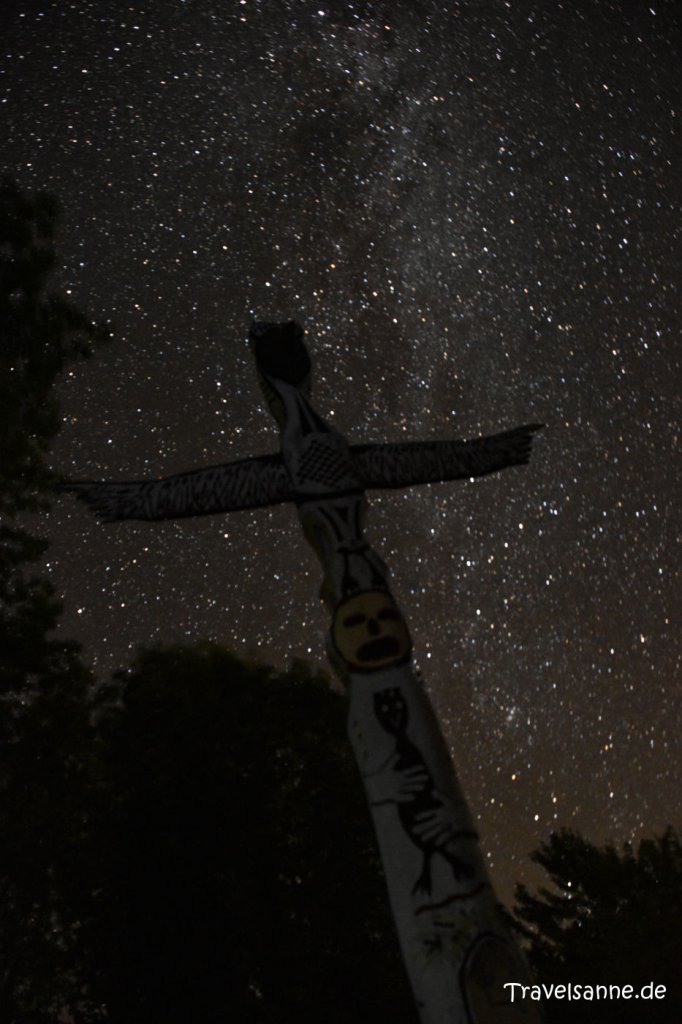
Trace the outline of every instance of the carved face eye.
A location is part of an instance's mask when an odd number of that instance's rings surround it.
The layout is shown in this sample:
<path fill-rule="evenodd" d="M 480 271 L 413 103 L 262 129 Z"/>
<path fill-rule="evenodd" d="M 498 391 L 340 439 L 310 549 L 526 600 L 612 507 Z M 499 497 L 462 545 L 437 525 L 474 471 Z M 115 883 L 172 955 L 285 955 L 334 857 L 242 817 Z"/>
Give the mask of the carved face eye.
<path fill-rule="evenodd" d="M 396 607 L 384 607 L 377 614 L 377 619 L 388 621 L 395 621 L 400 619 L 400 615 Z"/>
<path fill-rule="evenodd" d="M 379 590 L 371 590 L 356 594 L 342 602 L 336 608 L 332 624 L 332 642 L 349 669 L 356 671 L 373 671 L 406 660 L 410 654 L 411 642 L 406 625 L 390 593 Z"/>
<path fill-rule="evenodd" d="M 352 628 L 361 624 L 366 620 L 366 616 L 361 613 L 356 613 L 346 617 L 343 623 L 344 627 L 348 628 Z"/>

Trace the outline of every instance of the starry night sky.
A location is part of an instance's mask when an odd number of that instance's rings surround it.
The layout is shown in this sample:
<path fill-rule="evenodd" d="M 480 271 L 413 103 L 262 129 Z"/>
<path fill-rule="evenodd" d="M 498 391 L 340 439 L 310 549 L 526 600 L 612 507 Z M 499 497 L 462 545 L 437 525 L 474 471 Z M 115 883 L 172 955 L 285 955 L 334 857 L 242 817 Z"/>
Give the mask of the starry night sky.
<path fill-rule="evenodd" d="M 52 191 L 64 205 L 57 286 L 96 319 L 111 321 L 115 340 L 67 372 L 60 389 L 64 428 L 50 456 L 52 468 L 78 480 L 154 477 L 277 449 L 277 431 L 258 390 L 246 336 L 251 319 L 300 319 L 315 363 L 314 403 L 352 442 L 472 436 L 543 421 L 530 465 L 480 480 L 372 494 L 367 533 L 392 568 L 394 589 L 413 631 L 418 665 L 441 719 L 501 894 L 529 875 L 527 855 L 554 828 L 569 825 L 597 842 L 631 840 L 680 823 L 680 419 L 681 7 L 674 1 L 603 0 L 332 3 L 283 0 L 44 0 L 3 4 L 0 85 L 3 167 L 25 188 Z M 295 654 L 322 664 L 326 614 L 316 599 L 321 573 L 289 507 L 160 524 L 101 524 L 68 495 L 32 527 L 52 540 L 45 568 L 65 602 L 63 632 L 80 640 L 100 676 L 127 663 L 138 644 L 212 639 L 284 667 Z"/>

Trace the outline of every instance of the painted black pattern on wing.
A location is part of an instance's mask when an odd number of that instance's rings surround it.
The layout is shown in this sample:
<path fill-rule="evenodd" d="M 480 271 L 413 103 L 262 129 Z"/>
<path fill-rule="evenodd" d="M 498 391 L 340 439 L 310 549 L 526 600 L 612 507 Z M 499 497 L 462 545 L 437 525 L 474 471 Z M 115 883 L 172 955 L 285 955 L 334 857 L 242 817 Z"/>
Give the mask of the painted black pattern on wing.
<path fill-rule="evenodd" d="M 533 435 L 542 425 L 530 424 L 497 434 L 468 441 L 428 441 L 352 446 L 351 452 L 365 488 L 396 488 L 425 483 L 468 478 L 488 474 L 508 467 L 528 463 Z"/>
<path fill-rule="evenodd" d="M 290 478 L 279 454 L 241 460 L 227 464 L 179 474 L 156 480 L 109 482 L 80 481 L 68 482 L 58 485 L 57 490 L 73 493 L 105 521 L 129 519 L 158 520 L 209 514 L 270 505 L 293 500 L 294 496 Z"/>
<path fill-rule="evenodd" d="M 162 479 L 137 481 L 73 481 L 57 485 L 57 490 L 73 493 L 105 521 L 131 519 L 158 520 L 193 516 L 266 506 L 295 500 L 296 496 L 290 477 L 280 455 L 273 454 L 174 475 Z M 527 462 L 530 456 L 532 436 L 542 425 L 531 424 L 498 434 L 469 441 L 431 441 L 351 446 L 350 453 L 364 488 L 398 488 L 424 483 L 475 477 Z"/>

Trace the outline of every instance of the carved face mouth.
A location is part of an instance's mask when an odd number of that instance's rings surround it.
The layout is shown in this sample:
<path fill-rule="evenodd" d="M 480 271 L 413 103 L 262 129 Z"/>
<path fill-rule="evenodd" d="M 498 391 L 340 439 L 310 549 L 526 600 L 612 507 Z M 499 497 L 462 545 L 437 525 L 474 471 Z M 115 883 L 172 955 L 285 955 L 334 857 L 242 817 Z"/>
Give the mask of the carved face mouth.
<path fill-rule="evenodd" d="M 401 646 L 396 637 L 390 636 L 384 636 L 361 644 L 356 653 L 357 660 L 362 663 L 381 661 L 385 659 L 392 659 L 400 654 L 401 650 Z"/>

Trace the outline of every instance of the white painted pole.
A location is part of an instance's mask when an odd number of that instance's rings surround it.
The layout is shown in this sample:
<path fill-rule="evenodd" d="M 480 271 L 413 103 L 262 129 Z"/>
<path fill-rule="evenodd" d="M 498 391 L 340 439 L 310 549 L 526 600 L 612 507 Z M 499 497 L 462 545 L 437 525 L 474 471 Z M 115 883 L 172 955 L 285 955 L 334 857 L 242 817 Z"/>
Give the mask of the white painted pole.
<path fill-rule="evenodd" d="M 333 614 L 328 645 L 330 660 L 349 691 L 349 736 L 365 787 L 376 831 L 401 949 L 422 1024 L 539 1024 L 541 1017 L 537 1003 L 521 999 L 507 982 L 530 984 L 526 963 L 503 924 L 481 854 L 477 833 L 430 702 L 411 667 L 411 641 L 405 621 L 389 590 L 387 568 L 362 535 L 364 492 L 345 440 L 312 409 L 308 401 L 310 363 L 296 324 L 276 325 L 254 325 L 251 334 L 265 397 L 281 428 L 281 452 L 292 482 L 302 526 L 324 569 L 321 595 Z"/>

